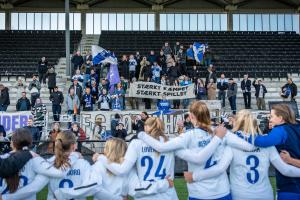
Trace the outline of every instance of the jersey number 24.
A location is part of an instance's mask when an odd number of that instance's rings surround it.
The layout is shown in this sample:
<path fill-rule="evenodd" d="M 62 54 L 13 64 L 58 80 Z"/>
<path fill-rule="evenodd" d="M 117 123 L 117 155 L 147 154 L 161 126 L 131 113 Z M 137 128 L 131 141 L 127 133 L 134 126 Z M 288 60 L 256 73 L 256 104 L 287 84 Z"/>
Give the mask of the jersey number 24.
<path fill-rule="evenodd" d="M 153 166 L 153 159 L 149 156 L 143 156 L 141 160 L 141 165 L 142 167 L 146 167 L 146 164 L 148 164 L 148 166 L 143 180 L 146 181 L 154 181 L 154 179 L 147 180 Z M 158 166 L 155 172 L 155 177 L 159 177 L 160 179 L 164 179 L 166 175 L 166 169 L 164 168 L 162 169 L 163 164 L 165 157 L 165 155 L 161 155 L 160 158 Z"/>

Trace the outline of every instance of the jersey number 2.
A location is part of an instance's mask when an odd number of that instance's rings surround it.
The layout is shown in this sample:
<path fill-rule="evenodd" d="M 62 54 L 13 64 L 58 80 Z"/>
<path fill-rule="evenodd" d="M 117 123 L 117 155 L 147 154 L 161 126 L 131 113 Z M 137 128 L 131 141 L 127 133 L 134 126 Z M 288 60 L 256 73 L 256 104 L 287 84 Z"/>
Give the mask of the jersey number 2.
<path fill-rule="evenodd" d="M 249 183 L 254 184 L 259 180 L 259 173 L 256 168 L 259 166 L 259 160 L 255 155 L 252 155 L 248 156 L 246 160 L 246 164 L 250 166 L 250 172 L 247 173 L 247 179 Z M 254 173 L 254 177 L 252 177 L 252 174 Z M 253 170 L 253 173 L 252 172 Z"/>
<path fill-rule="evenodd" d="M 149 180 L 147 180 L 148 177 L 150 173 L 153 166 L 153 159 L 149 156 L 143 156 L 141 160 L 141 166 L 144 167 L 146 166 L 146 161 L 148 161 L 148 167 L 144 176 L 144 181 L 154 181 L 153 179 Z M 161 155 L 160 158 L 158 166 L 155 172 L 155 177 L 160 177 L 158 178 L 164 179 L 166 175 L 166 168 L 162 169 L 162 166 L 165 158 L 165 155 Z M 162 173 L 161 171 L 162 170 Z"/>
<path fill-rule="evenodd" d="M 20 182 L 22 179 L 23 183 L 23 186 L 22 187 L 26 186 L 28 183 L 28 178 L 26 176 L 22 176 L 21 174 L 20 178 Z M 3 190 L 2 194 L 5 194 L 9 192 L 9 190 L 8 186 Z M 3 185 L 3 183 L 4 179 L 2 178 L 0 179 L 1 183 L 0 181 L 0 187 L 4 186 Z"/>

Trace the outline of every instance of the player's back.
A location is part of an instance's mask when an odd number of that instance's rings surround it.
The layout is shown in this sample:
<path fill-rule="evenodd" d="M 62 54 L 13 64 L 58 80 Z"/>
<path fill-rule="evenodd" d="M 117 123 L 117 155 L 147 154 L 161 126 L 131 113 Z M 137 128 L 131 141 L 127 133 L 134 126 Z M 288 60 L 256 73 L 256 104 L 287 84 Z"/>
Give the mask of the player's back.
<path fill-rule="evenodd" d="M 218 176 L 206 179 L 188 184 L 187 184 L 189 195 L 189 197 L 200 199 L 215 199 L 223 197 L 230 193 L 229 183 L 228 178 L 226 172 L 225 172 Z M 201 129 L 196 128 L 191 130 L 183 134 L 186 134 L 186 148 L 192 150 L 196 152 L 200 151 L 208 145 L 212 139 L 212 135 L 205 131 Z M 188 161 L 188 171 L 192 172 L 196 172 L 199 170 L 207 169 L 213 166 L 219 162 L 223 156 L 224 148 L 225 150 L 225 145 L 221 144 L 216 150 L 212 156 L 204 163 L 200 165 Z"/>
<path fill-rule="evenodd" d="M 137 160 L 136 165 L 137 169 L 137 173 L 140 181 L 156 181 L 164 179 L 168 175 L 174 178 L 174 152 L 160 153 L 156 152 L 153 148 L 148 145 L 141 140 L 136 139 L 131 142 L 130 145 L 131 146 L 136 150 L 137 156 Z M 164 200 L 170 199 L 174 200 L 178 199 L 176 192 L 174 188 L 170 188 L 167 192 L 159 194 L 153 195 L 150 197 L 145 198 L 146 199 L 150 198 L 150 199 L 156 199 L 156 198 Z M 161 136 L 160 142 L 164 142 L 164 140 Z"/>
<path fill-rule="evenodd" d="M 270 183 L 268 174 L 270 163 L 270 148 L 258 148 L 250 152 L 239 150 L 232 147 L 233 155 L 233 159 L 230 166 L 230 179 L 232 195 L 233 199 L 254 200 L 274 200 L 272 188 Z"/>
<path fill-rule="evenodd" d="M 34 170 L 33 165 L 34 165 L 33 162 L 35 162 L 37 158 L 31 158 L 20 171 L 20 175 L 19 188 L 23 187 L 29 184 L 33 181 L 37 174 L 36 173 Z M 0 179 L 0 188 L 1 194 L 5 194 L 9 193 L 9 192 L 5 179 L 1 178 Z M 29 198 L 26 198 L 26 200 L 36 200 L 36 195 L 34 195 Z M 8 154 L 4 156 L 6 157 L 10 155 Z M 1 158 L 4 158 L 2 155 Z"/>
<path fill-rule="evenodd" d="M 48 198 L 49 200 L 53 198 L 53 195 L 55 191 L 59 188 L 71 188 L 75 187 L 82 186 L 83 181 L 87 178 L 89 178 L 90 169 L 91 167 L 89 163 L 86 160 L 82 159 L 78 159 L 71 167 L 71 168 L 67 174 L 64 178 L 51 178 L 48 187 Z M 48 161 L 52 163 L 54 163 L 55 155 L 48 160 Z"/>

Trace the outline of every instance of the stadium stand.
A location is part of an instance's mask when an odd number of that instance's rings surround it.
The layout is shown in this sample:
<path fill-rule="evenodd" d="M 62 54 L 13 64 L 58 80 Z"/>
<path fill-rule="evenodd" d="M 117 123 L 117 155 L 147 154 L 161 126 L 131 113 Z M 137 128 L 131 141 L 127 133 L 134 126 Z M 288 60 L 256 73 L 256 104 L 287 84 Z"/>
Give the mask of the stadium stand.
<path fill-rule="evenodd" d="M 44 56 L 46 57 L 50 65 L 56 65 L 59 58 L 64 57 L 65 53 L 65 31 L 14 31 L 5 30 L 0 32 L 0 53 L 1 57 L 0 64 L 0 75 L 20 75 L 28 77 L 35 73 L 37 69 L 37 64 L 39 59 Z M 80 31 L 70 31 L 71 41 L 71 52 L 77 49 L 77 48 L 82 36 Z"/>
<path fill-rule="evenodd" d="M 102 31 L 98 45 L 115 52 L 119 56 L 135 53 L 133 51 L 139 51 L 141 55 L 148 55 L 151 50 L 155 50 L 157 55 L 166 40 L 173 46 L 177 40 L 186 47 L 196 41 L 208 44 L 215 56 L 215 64 L 219 72 L 225 72 L 226 77 L 241 77 L 247 72 L 250 77 L 271 78 L 286 78 L 288 73 L 298 73 L 300 64 L 300 59 L 298 55 L 300 52 L 300 36 L 294 32 L 269 32 L 217 31 L 210 32 L 184 31 Z M 203 68 L 203 72 L 207 69 Z"/>

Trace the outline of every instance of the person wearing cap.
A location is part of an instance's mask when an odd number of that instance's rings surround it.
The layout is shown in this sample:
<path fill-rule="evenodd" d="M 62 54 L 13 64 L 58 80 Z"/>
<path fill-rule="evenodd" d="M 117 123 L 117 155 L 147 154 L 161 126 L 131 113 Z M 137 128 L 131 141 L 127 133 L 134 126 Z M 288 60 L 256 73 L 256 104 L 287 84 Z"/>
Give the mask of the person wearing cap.
<path fill-rule="evenodd" d="M 266 108 L 265 101 L 264 97 L 265 99 L 265 95 L 267 92 L 267 90 L 265 86 L 262 82 L 262 80 L 255 80 L 253 81 L 253 85 L 255 89 L 255 91 L 256 103 L 259 110 L 265 110 Z"/>
<path fill-rule="evenodd" d="M 31 106 L 30 101 L 26 96 L 26 92 L 24 90 L 22 93 L 21 99 L 20 97 L 17 101 L 16 108 L 17 111 L 29 111 L 31 110 Z"/>
<path fill-rule="evenodd" d="M 49 98 L 52 103 L 52 107 L 53 117 L 54 121 L 59 121 L 61 112 L 61 105 L 63 104 L 64 98 L 63 93 L 60 91 L 58 91 L 58 87 L 56 85 L 54 88 L 54 92 L 50 94 L 50 97 Z"/>

